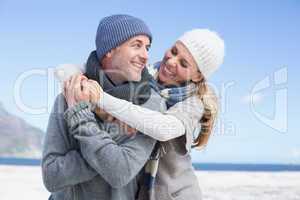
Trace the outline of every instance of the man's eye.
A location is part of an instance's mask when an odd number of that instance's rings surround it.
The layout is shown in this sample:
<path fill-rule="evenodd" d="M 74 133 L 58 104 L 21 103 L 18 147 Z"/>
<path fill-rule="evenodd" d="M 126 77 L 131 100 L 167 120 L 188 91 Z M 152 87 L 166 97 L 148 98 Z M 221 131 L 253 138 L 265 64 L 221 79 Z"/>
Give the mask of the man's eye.
<path fill-rule="evenodd" d="M 136 43 L 132 46 L 139 48 L 143 45 L 140 45 L 142 44 Z"/>

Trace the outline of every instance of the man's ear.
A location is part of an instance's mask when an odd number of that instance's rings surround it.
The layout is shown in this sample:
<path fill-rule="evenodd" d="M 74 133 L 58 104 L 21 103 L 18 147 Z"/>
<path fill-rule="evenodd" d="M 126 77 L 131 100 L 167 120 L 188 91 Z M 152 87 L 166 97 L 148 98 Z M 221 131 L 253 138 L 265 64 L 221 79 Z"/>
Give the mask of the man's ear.
<path fill-rule="evenodd" d="M 105 55 L 106 58 L 111 58 L 112 56 L 112 50 L 107 53 Z"/>
<path fill-rule="evenodd" d="M 118 48 L 119 47 L 112 49 L 104 55 L 106 56 L 104 57 L 111 58 L 115 52 Z"/>

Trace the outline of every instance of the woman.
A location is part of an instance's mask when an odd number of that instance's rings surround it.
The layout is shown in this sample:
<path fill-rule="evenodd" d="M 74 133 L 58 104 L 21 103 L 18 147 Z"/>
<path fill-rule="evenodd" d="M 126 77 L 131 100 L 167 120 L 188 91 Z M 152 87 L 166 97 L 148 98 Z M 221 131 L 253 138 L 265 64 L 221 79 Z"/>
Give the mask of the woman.
<path fill-rule="evenodd" d="M 208 88 L 206 81 L 215 70 L 220 66 L 223 61 L 224 53 L 224 44 L 222 39 L 215 33 L 205 29 L 196 29 L 186 33 L 175 43 L 171 49 L 166 52 L 162 61 L 156 64 L 153 68 L 157 71 L 151 83 L 153 89 L 165 99 L 168 110 L 164 113 L 149 110 L 133 104 L 124 100 L 118 99 L 103 92 L 95 82 L 92 81 L 88 83 L 102 94 L 98 102 L 98 106 L 120 121 L 159 141 L 160 141 L 156 147 L 151 158 L 145 168 L 142 185 L 140 192 L 139 199 L 201 199 L 201 192 L 192 165 L 190 153 L 191 147 L 202 147 L 206 145 L 212 130 L 217 111 L 217 103 L 216 98 L 212 91 Z M 200 132 L 197 137 L 193 140 L 193 132 L 201 126 Z M 103 118 L 103 113 L 99 113 Z"/>

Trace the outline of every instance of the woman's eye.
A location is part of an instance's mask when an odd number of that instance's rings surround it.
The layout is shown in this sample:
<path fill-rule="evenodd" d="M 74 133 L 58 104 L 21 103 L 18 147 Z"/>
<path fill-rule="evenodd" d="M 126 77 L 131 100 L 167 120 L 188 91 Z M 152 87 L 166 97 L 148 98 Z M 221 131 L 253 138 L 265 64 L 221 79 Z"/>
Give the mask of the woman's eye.
<path fill-rule="evenodd" d="M 181 65 L 183 68 L 187 68 L 188 66 L 185 62 L 181 61 Z"/>
<path fill-rule="evenodd" d="M 175 55 L 177 54 L 177 50 L 174 48 L 172 48 L 171 51 L 172 54 Z"/>

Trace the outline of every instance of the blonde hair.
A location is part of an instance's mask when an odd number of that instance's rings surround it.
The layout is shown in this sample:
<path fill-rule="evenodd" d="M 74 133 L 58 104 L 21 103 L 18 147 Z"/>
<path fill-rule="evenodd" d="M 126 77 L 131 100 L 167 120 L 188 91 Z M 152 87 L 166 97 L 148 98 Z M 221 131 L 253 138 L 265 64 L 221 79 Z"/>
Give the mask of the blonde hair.
<path fill-rule="evenodd" d="M 96 107 L 94 111 L 95 114 L 102 120 L 108 122 L 112 122 L 114 119 L 115 118 L 102 109 L 98 107 Z"/>
<path fill-rule="evenodd" d="M 198 88 L 197 94 L 201 100 L 203 104 L 204 108 L 204 112 L 200 120 L 199 121 L 201 125 L 201 129 L 197 137 L 194 139 L 192 147 L 197 149 L 199 150 L 204 148 L 207 144 L 211 134 L 213 132 L 213 128 L 217 117 L 218 109 L 218 100 L 216 95 L 212 88 L 207 85 L 207 83 L 204 78 L 197 84 Z"/>

